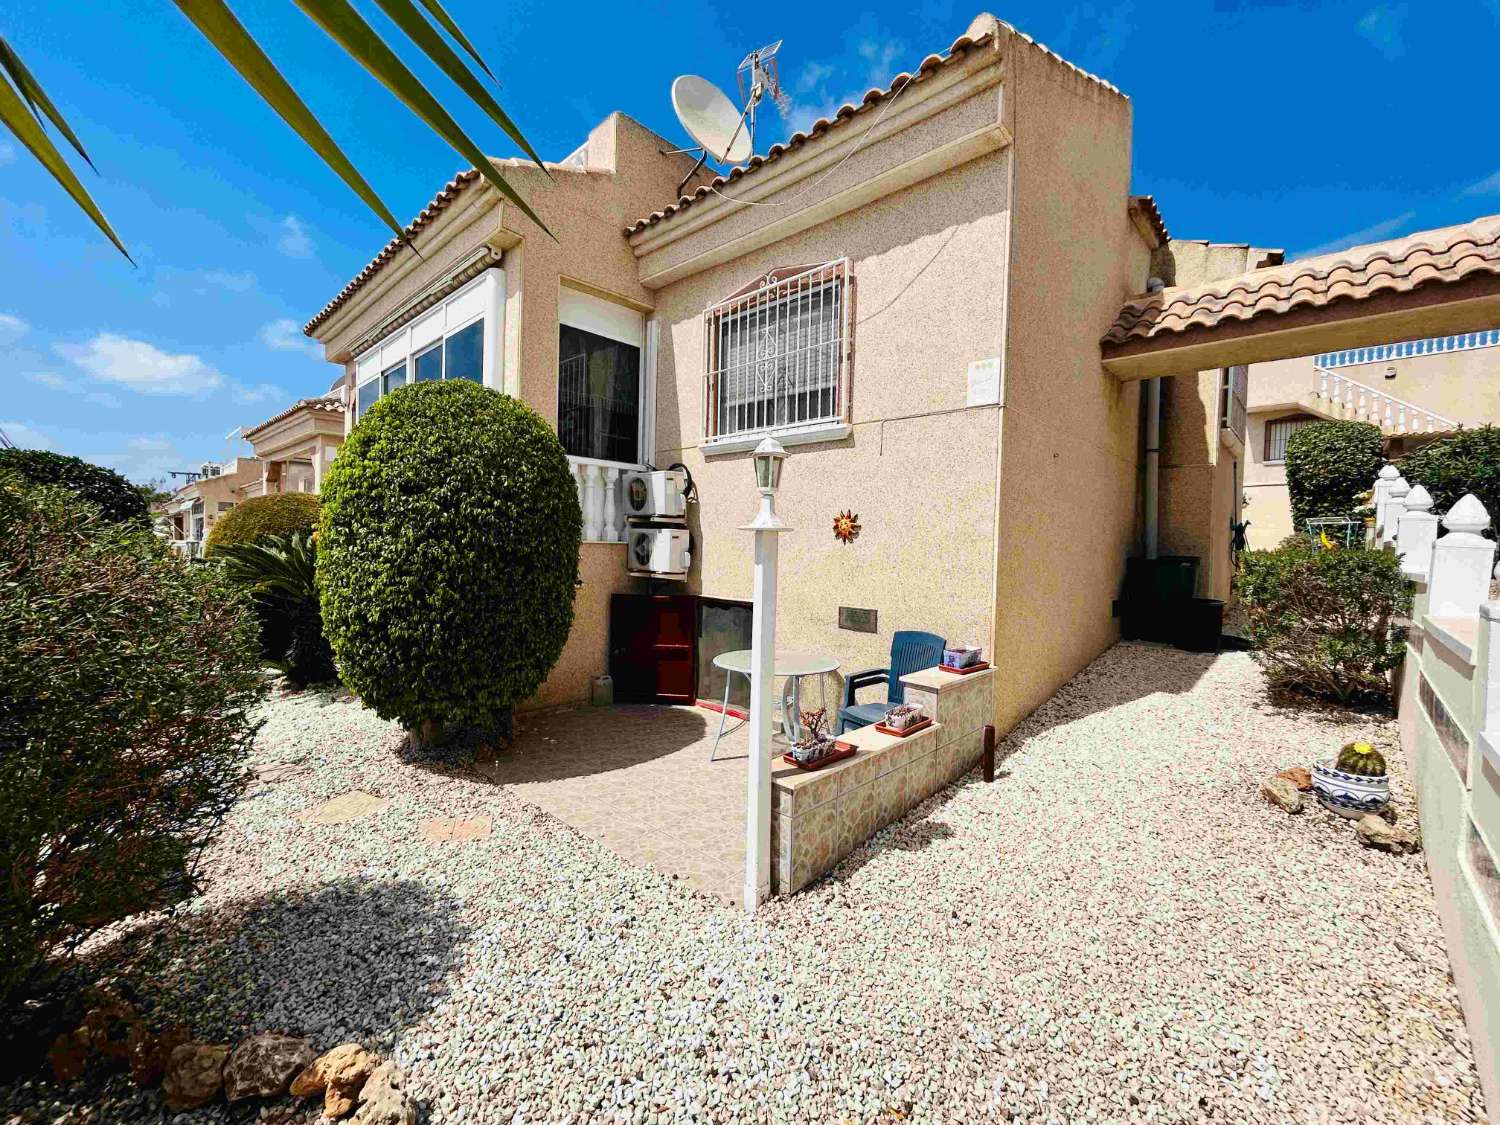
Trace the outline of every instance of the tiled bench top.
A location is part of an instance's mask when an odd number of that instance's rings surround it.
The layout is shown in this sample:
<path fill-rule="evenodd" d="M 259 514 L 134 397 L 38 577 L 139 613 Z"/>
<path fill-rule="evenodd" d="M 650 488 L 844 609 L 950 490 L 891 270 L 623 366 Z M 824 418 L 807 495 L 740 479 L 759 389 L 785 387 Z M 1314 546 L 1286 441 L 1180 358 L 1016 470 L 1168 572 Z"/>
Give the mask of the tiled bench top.
<path fill-rule="evenodd" d="M 942 724 L 935 723 L 915 734 L 902 738 L 878 731 L 873 725 L 846 732 L 839 740 L 858 748 L 855 755 L 818 770 L 807 770 L 785 763 L 779 752 L 773 762 L 772 777 L 772 807 L 775 814 L 794 816 L 821 805 L 933 748 Z"/>
<path fill-rule="evenodd" d="M 900 681 L 904 684 L 941 693 L 951 688 L 989 680 L 994 676 L 994 667 L 978 672 L 963 674 L 949 672 L 934 667 L 902 676 Z"/>

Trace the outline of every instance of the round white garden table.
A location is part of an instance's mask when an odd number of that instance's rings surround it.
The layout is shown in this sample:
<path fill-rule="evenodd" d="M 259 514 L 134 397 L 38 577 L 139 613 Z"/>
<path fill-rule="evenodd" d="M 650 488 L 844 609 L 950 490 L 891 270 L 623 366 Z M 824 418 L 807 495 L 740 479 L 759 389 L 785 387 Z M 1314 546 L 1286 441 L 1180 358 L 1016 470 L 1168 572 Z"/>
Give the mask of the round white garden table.
<path fill-rule="evenodd" d="M 826 712 L 826 682 L 821 677 L 838 669 L 840 661 L 824 654 L 807 651 L 788 651 L 775 653 L 773 675 L 785 678 L 782 701 L 783 729 L 792 740 L 802 737 L 800 697 L 801 682 L 804 677 L 815 675 L 820 677 L 823 705 Z M 725 671 L 726 684 L 719 728 L 711 751 L 710 762 L 714 759 L 726 722 L 732 674 L 744 675 L 749 681 L 751 674 L 752 649 L 723 652 L 713 658 L 713 665 Z"/>

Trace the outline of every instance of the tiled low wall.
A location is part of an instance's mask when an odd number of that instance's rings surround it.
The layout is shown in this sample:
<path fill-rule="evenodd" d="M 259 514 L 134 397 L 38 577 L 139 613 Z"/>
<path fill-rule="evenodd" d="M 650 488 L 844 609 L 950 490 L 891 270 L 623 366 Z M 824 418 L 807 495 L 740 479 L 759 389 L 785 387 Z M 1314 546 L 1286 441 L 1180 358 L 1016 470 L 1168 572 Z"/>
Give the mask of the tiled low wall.
<path fill-rule="evenodd" d="M 908 702 L 921 703 L 935 725 L 904 739 L 882 733 L 872 726 L 849 732 L 840 739 L 859 748 L 855 756 L 815 772 L 777 762 L 772 777 L 772 887 L 774 894 L 793 894 L 834 866 L 878 830 L 969 770 L 979 760 L 992 694 L 992 670 L 961 677 L 934 669 L 904 677 Z"/>

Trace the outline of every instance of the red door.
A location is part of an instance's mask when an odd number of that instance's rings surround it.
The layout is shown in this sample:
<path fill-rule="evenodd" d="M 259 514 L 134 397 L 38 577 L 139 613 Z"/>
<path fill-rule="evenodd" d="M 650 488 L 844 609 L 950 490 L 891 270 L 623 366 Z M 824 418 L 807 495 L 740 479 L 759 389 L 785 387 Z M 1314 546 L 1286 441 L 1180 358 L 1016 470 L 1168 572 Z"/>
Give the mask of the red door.
<path fill-rule="evenodd" d="M 611 603 L 610 638 L 610 672 L 614 686 L 614 696 L 617 702 L 691 704 L 696 700 L 696 665 L 697 609 L 695 596 L 614 594 Z"/>

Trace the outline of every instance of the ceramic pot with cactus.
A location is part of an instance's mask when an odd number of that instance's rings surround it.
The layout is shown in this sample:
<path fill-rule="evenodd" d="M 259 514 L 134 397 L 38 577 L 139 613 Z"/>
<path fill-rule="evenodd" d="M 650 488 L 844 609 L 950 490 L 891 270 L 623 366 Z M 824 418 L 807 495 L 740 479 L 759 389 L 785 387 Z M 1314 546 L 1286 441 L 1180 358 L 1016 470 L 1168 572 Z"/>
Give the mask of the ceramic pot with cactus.
<path fill-rule="evenodd" d="M 1312 768 L 1313 788 L 1321 804 L 1331 812 L 1355 820 L 1368 813 L 1379 813 L 1389 805 L 1389 785 L 1386 762 L 1382 754 L 1368 742 L 1351 742 L 1343 747 L 1336 757 L 1316 762 Z"/>

